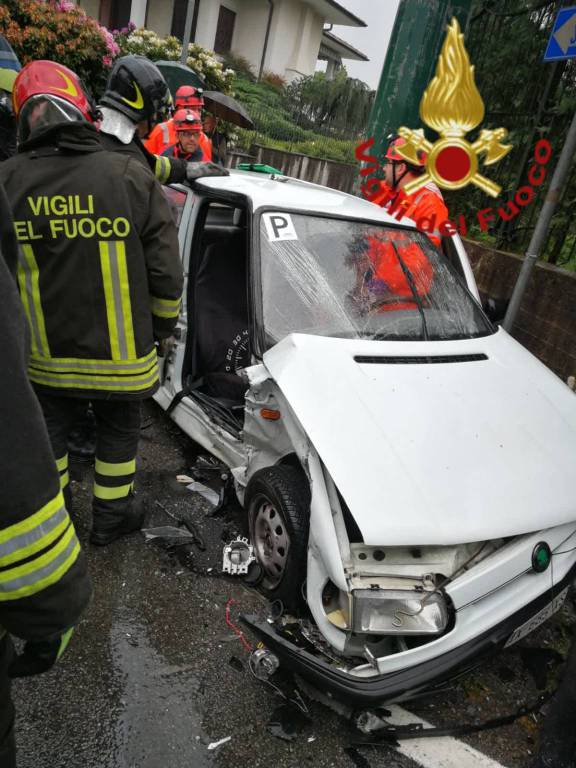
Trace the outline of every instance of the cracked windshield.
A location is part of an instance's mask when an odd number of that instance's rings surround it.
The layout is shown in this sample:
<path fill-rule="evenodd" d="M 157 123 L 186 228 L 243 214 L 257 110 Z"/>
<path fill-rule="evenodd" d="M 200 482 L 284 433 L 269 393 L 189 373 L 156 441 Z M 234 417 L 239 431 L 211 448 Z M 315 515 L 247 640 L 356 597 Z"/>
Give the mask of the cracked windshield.
<path fill-rule="evenodd" d="M 473 338 L 490 334 L 493 329 L 451 264 L 423 233 L 355 221 L 285 213 L 266 213 L 261 216 L 260 237 L 264 322 L 267 334 L 275 343 L 292 332 L 334 337 L 391 340 L 449 340 Z"/>

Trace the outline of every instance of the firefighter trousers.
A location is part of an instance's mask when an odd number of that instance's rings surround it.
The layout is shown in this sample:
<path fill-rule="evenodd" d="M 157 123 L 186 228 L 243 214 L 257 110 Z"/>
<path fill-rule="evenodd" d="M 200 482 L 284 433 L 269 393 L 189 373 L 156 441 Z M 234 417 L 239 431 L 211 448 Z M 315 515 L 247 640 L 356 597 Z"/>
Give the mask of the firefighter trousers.
<path fill-rule="evenodd" d="M 14 735 L 14 708 L 10 693 L 10 681 L 7 670 L 13 654 L 13 646 L 9 637 L 6 633 L 0 640 L 0 767 L 5 768 L 16 768 L 16 753 Z"/>
<path fill-rule="evenodd" d="M 132 510 L 133 486 L 140 427 L 140 401 L 106 399 L 93 399 L 91 403 L 96 423 L 96 451 L 93 506 L 93 529 L 104 530 L 113 528 L 122 523 Z M 68 466 L 68 435 L 70 430 L 86 410 L 87 399 L 48 394 L 39 388 L 36 392 L 41 405 L 56 461 L 67 506 L 71 503 Z"/>

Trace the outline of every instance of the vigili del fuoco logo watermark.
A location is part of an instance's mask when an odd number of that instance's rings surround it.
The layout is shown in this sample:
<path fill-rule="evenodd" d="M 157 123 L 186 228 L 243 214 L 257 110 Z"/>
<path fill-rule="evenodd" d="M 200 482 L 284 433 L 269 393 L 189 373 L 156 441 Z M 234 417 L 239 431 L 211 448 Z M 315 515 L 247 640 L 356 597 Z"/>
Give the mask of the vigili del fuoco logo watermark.
<path fill-rule="evenodd" d="M 372 175 L 381 168 L 376 156 L 368 153 L 375 141 L 372 137 L 356 148 L 356 157 L 365 164 L 359 174 L 367 180 L 361 186 L 362 194 L 369 200 L 377 200 L 382 207 L 388 205 L 388 212 L 400 220 L 413 202 L 409 197 L 431 181 L 444 190 L 457 190 L 473 184 L 496 199 L 502 188 L 479 172 L 480 158 L 486 167 L 497 163 L 512 149 L 512 144 L 503 143 L 508 134 L 507 129 L 481 130 L 477 140 L 470 144 L 465 135 L 479 126 L 485 115 L 484 103 L 474 81 L 474 68 L 471 64 L 457 19 L 452 18 L 437 64 L 436 74 L 424 92 L 420 105 L 420 116 L 425 124 L 440 134 L 440 138 L 433 143 L 426 139 L 423 129 L 399 128 L 398 133 L 406 142 L 395 147 L 396 152 L 409 163 L 417 163 L 419 154 L 426 153 L 425 172 L 409 182 L 401 190 L 394 190 Z M 552 154 L 551 144 L 542 138 L 535 146 L 533 163 L 528 172 L 529 185 L 519 187 L 513 199 L 496 208 L 485 208 L 476 212 L 480 230 L 487 231 L 489 222 L 499 218 L 508 222 L 535 198 L 535 188 L 543 183 L 546 173 L 545 167 Z M 414 222 L 423 231 L 438 231 L 445 236 L 457 231 L 464 235 L 468 233 L 465 218 L 461 215 L 454 220 L 433 221 L 431 216 Z"/>

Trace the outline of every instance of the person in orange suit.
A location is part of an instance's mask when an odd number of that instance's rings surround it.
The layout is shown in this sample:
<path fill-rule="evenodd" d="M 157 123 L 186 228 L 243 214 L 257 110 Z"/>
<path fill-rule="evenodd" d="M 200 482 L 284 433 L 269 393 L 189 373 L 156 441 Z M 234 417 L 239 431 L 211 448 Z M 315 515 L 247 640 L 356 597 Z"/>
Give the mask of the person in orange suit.
<path fill-rule="evenodd" d="M 146 149 L 153 154 L 160 156 L 170 147 L 176 144 L 178 140 L 176 135 L 174 119 L 173 118 L 159 124 L 153 129 L 148 138 L 144 142 Z M 197 113 L 198 120 L 201 120 L 201 111 L 204 106 L 202 90 L 184 84 L 177 89 L 175 99 L 175 111 L 182 109 L 191 110 Z M 199 138 L 199 145 L 202 151 L 202 161 L 212 161 L 212 141 L 201 131 Z"/>

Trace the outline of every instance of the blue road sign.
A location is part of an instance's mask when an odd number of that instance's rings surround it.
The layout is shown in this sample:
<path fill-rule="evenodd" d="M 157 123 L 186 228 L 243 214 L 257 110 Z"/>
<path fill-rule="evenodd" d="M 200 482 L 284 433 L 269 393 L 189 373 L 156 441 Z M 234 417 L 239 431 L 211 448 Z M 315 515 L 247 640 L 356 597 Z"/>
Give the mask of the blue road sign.
<path fill-rule="evenodd" d="M 557 15 L 544 57 L 544 61 L 551 61 L 568 59 L 576 56 L 576 6 L 561 9 Z"/>

